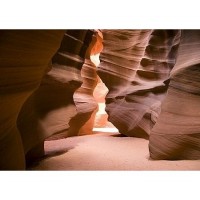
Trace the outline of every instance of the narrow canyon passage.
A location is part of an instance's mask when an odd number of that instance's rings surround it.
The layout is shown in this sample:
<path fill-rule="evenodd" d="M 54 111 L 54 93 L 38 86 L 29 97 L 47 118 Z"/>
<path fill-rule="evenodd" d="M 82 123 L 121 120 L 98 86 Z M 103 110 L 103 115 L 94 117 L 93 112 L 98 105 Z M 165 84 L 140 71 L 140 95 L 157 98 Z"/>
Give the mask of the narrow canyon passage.
<path fill-rule="evenodd" d="M 98 76 L 98 81 L 97 85 L 94 90 L 94 94 L 93 92 L 94 97 L 98 104 L 98 110 L 95 116 L 93 131 L 100 132 L 118 132 L 118 130 L 112 123 L 108 121 L 108 115 L 105 110 L 106 105 L 105 102 L 105 97 L 108 92 L 108 89 L 99 77 Z"/>
<path fill-rule="evenodd" d="M 200 160 L 188 161 L 189 160 L 178 161 L 157 161 L 150 159 L 149 154 L 148 145 L 149 141 L 145 139 L 141 138 L 126 137 L 119 133 L 117 128 L 107 120 L 108 115 L 105 111 L 105 96 L 108 90 L 99 78 L 99 82 L 94 90 L 94 96 L 98 103 L 99 109 L 95 116 L 94 123 L 93 133 L 89 135 L 76 136 L 63 139 L 49 141 L 45 141 L 44 148 L 45 146 L 45 155 L 41 161 L 41 159 L 34 163 L 27 170 L 200 170 Z M 85 128 L 87 131 L 87 122 Z"/>
<path fill-rule="evenodd" d="M 68 30 L 0 30 L 0 164 L 0 170 L 139 170 L 200 170 L 200 55 L 200 30 L 171 30 L 143 29 L 139 30 L 129 29 L 70 29 Z"/>

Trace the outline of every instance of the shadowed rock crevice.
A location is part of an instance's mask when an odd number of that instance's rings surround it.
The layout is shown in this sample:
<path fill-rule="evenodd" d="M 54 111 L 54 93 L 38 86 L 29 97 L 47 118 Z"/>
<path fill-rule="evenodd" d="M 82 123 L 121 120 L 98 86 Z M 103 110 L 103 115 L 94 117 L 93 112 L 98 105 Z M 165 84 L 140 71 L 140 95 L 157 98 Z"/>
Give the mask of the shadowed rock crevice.
<path fill-rule="evenodd" d="M 50 61 L 52 57 L 58 49 L 64 33 L 64 31 L 54 30 L 6 30 L 1 30 L 0 33 L 0 102 L 0 154 L 0 169 L 9 170 L 16 170 L 25 169 L 25 154 L 27 149 L 23 150 L 28 141 L 22 135 L 21 130 L 19 134 L 16 123 L 19 113 L 23 105 L 32 93 L 39 87 L 41 80 L 44 75 Z M 31 138 L 32 134 L 28 132 L 26 134 L 26 138 Z"/>

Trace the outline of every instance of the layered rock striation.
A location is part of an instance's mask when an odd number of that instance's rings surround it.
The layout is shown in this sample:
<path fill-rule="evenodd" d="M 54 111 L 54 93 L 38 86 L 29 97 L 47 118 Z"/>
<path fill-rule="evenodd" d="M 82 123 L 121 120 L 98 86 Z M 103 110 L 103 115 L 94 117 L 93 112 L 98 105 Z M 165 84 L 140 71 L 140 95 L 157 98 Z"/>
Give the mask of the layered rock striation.
<path fill-rule="evenodd" d="M 200 55 L 200 31 L 194 30 L 183 30 L 180 46 L 178 54 L 177 62 L 171 74 L 169 87 L 166 98 L 164 100 L 161 107 L 161 113 L 156 124 L 151 131 L 149 144 L 150 156 L 154 159 L 166 159 L 170 160 L 185 159 L 200 159 Z"/>
<path fill-rule="evenodd" d="M 70 126 L 68 133 L 68 136 L 84 135 L 93 133 L 92 128 L 93 130 L 95 116 L 98 109 L 98 105 L 96 100 L 93 95 L 94 90 L 97 85 L 98 81 L 98 79 L 96 69 L 99 63 L 98 60 L 98 55 L 101 51 L 103 46 L 102 45 L 102 35 L 100 31 L 98 30 L 94 30 L 94 33 L 92 37 L 92 41 L 87 45 L 89 46 L 86 52 L 85 59 L 83 66 L 81 70 L 81 75 L 83 83 L 82 83 L 81 87 L 76 90 L 73 96 L 74 102 L 76 107 L 77 113 L 69 122 Z"/>
<path fill-rule="evenodd" d="M 82 85 L 81 69 L 84 63 L 85 55 L 91 41 L 92 41 L 93 31 L 89 30 L 66 30 L 59 49 L 53 57 L 49 70 L 43 78 L 39 88 L 29 98 L 23 106 L 18 119 L 18 127 L 24 141 L 24 148 L 27 155 L 27 160 L 33 159 L 35 148 L 37 149 L 44 144 L 43 143 L 46 138 L 53 139 L 68 137 L 69 123 L 72 117 L 77 116 L 77 109 L 73 98 L 74 92 Z M 38 152 L 36 151 L 36 156 L 38 156 Z"/>
<path fill-rule="evenodd" d="M 108 120 L 113 123 L 120 133 L 129 136 L 149 138 L 149 145 L 150 157 L 154 159 L 166 159 L 170 160 L 181 159 L 200 159 L 200 55 L 200 30 L 102 30 L 102 32 L 98 30 L 26 30 L 22 31 L 16 30 L 2 30 L 0 34 L 0 157 L 0 169 L 8 170 L 13 169 L 25 169 L 25 162 L 33 159 L 44 154 L 44 140 L 58 139 L 78 135 L 91 134 L 95 121 L 95 116 L 98 109 L 97 101 L 104 103 L 101 95 L 106 93 L 98 94 L 94 92 L 99 76 L 108 89 L 106 97 L 106 111 L 108 115 Z M 104 123 L 107 116 L 103 112 L 105 116 L 100 124 Z M 98 58 L 100 52 L 100 65 Z"/>
<path fill-rule="evenodd" d="M 103 39 L 104 49 L 100 56 L 101 62 L 98 72 L 101 78 L 108 88 L 109 91 L 106 97 L 106 110 L 109 117 L 109 121 L 113 123 L 119 130 L 122 134 L 129 136 L 135 136 L 148 138 L 148 136 L 157 119 L 160 112 L 160 106 L 163 99 L 165 97 L 169 81 L 168 81 L 170 72 L 175 64 L 177 52 L 180 41 L 181 34 L 180 30 L 103 30 L 104 41 Z"/>

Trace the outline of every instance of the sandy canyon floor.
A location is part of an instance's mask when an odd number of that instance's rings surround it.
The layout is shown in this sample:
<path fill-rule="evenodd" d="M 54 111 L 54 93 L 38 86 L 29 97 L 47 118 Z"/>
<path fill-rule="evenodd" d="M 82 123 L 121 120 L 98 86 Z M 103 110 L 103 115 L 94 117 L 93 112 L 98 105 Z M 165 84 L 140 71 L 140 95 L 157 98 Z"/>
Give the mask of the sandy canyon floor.
<path fill-rule="evenodd" d="M 113 133 L 105 132 L 96 132 L 92 135 L 80 136 L 72 137 L 64 139 L 48 141 L 45 142 L 45 154 L 44 159 L 40 160 L 33 165 L 27 170 L 91 170 L 89 171 L 98 170 L 200 170 L 200 160 L 192 160 L 170 161 L 163 160 L 159 161 L 156 161 L 149 158 L 148 144 L 148 140 L 143 139 L 141 138 L 123 137 L 117 132 Z"/>

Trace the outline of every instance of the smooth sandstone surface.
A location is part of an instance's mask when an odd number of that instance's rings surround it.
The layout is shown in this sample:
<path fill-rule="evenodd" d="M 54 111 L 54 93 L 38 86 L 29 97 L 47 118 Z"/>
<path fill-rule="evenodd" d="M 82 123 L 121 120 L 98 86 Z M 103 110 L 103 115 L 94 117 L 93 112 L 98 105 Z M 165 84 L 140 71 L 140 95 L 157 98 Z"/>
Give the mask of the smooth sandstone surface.
<path fill-rule="evenodd" d="M 93 130 L 95 116 L 98 109 L 98 104 L 93 94 L 98 82 L 98 78 L 97 74 L 96 69 L 99 63 L 99 61 L 98 54 L 101 52 L 102 48 L 102 35 L 98 32 L 100 31 L 94 31 L 94 33 L 92 37 L 92 41 L 91 41 L 87 50 L 86 53 L 84 65 L 82 67 L 81 71 L 81 75 L 83 82 L 81 86 L 75 92 L 73 96 L 77 111 L 77 114 L 69 121 L 70 127 L 68 133 L 69 136 L 81 135 L 92 134 L 92 128 Z"/>
<path fill-rule="evenodd" d="M 52 57 L 56 52 L 60 45 L 60 43 L 65 32 L 61 30 L 1 30 L 0 33 L 0 114 L 0 170 L 14 170 L 25 169 L 25 155 L 24 144 L 26 147 L 26 142 L 23 138 L 17 127 L 17 119 L 22 106 L 32 93 L 38 88 L 45 73 L 48 67 Z"/>
<path fill-rule="evenodd" d="M 101 62 L 98 71 L 100 77 L 107 87 L 109 91 L 106 97 L 106 110 L 108 114 L 108 119 L 118 128 L 120 133 L 129 136 L 143 137 L 148 138 L 151 130 L 157 120 L 158 116 L 160 113 L 160 105 L 166 94 L 169 81 L 168 81 L 170 72 L 174 65 L 175 64 L 177 52 L 180 41 L 181 30 L 102 30 L 104 41 L 103 39 L 104 48 L 100 56 Z"/>
<path fill-rule="evenodd" d="M 0 30 L 0 161 L 0 169 L 9 170 L 25 169 L 25 164 L 44 155 L 44 140 L 46 144 L 62 144 L 62 138 L 77 136 L 65 141 L 88 140 L 87 144 L 93 146 L 89 141 L 97 142 L 90 138 L 106 139 L 115 142 L 121 139 L 121 142 L 130 140 L 133 148 L 132 153 L 136 153 L 134 148 L 144 155 L 133 141 L 138 141 L 144 151 L 149 144 L 149 154 L 151 159 L 182 160 L 191 160 L 200 159 L 200 44 L 200 30 L 85 30 Z M 79 137 L 81 135 L 93 134 L 93 126 L 113 127 L 112 122 L 120 133 L 133 138 L 105 136 L 105 137 L 92 137 L 87 136 Z M 109 90 L 105 93 L 102 89 L 99 95 L 95 92 L 95 86 L 98 90 L 98 75 Z M 108 167 L 101 165 L 102 169 L 116 167 L 108 162 Z M 148 169 L 153 169 L 151 163 L 144 161 Z M 162 167 L 170 168 L 166 162 L 161 162 Z M 106 114 L 103 110 L 105 94 Z M 115 156 L 120 152 L 115 155 L 110 148 L 110 157 Z M 92 160 L 93 164 L 89 168 L 98 168 Z M 185 169 L 197 169 L 189 168 L 184 163 Z M 107 116 L 111 123 L 107 123 Z M 109 144 L 113 148 L 116 144 Z M 120 167 L 126 169 L 125 164 Z M 127 169 L 131 169 L 131 166 L 127 165 Z M 174 170 L 176 166 L 171 166 Z M 150 139 L 146 140 L 140 138 Z"/>
<path fill-rule="evenodd" d="M 200 159 L 200 55 L 200 30 L 184 30 L 182 33 L 182 37 L 180 47 L 178 53 L 177 62 L 174 69 L 171 74 L 169 87 L 166 98 L 164 100 L 161 107 L 161 113 L 156 124 L 152 130 L 149 144 L 150 154 L 153 159 L 167 159 L 171 160 L 184 159 Z"/>
<path fill-rule="evenodd" d="M 90 36 L 94 33 L 88 33 L 88 30 L 67 30 L 64 34 L 58 50 L 52 55 L 50 65 L 46 72 L 45 76 L 43 78 L 39 88 L 30 96 L 21 109 L 18 119 L 18 127 L 24 141 L 26 141 L 24 145 L 25 153 L 30 157 L 33 148 L 38 148 L 38 145 L 42 143 L 46 139 L 56 134 L 58 138 L 67 137 L 67 132 L 69 128 L 69 122 L 73 116 L 77 114 L 76 107 L 73 98 L 74 91 L 82 85 L 82 79 L 80 73 L 83 64 L 85 55 L 88 45 L 83 45 L 86 39 L 90 41 Z M 27 158 L 27 160 L 34 159 L 34 154 L 31 158 Z M 35 156 L 41 156 L 40 154 Z"/>

